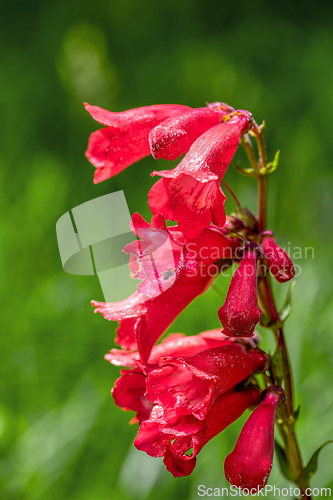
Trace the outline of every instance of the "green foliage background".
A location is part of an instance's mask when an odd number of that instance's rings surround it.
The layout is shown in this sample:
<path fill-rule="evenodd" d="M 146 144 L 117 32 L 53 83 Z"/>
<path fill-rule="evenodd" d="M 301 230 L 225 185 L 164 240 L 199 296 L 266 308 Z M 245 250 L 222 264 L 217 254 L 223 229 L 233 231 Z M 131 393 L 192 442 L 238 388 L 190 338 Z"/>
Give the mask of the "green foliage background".
<path fill-rule="evenodd" d="M 0 63 L 1 143 L 0 156 L 1 200 L 1 281 L 3 290 L 1 304 L 0 498 L 15 500 L 67 500 L 196 499 L 198 484 L 224 488 L 223 459 L 233 446 L 240 429 L 239 420 L 205 447 L 198 457 L 198 465 L 191 477 L 174 480 L 158 460 L 150 459 L 131 446 L 137 427 L 127 425 L 130 417 L 115 406 L 109 393 L 119 371 L 102 359 L 113 344 L 115 326 L 92 312 L 89 299 L 103 299 L 97 278 L 67 275 L 60 264 L 55 231 L 56 220 L 75 205 L 123 188 L 131 211 L 139 211 L 148 218 L 147 193 L 154 180 L 148 176 L 155 166 L 153 158 L 146 159 L 111 180 L 95 186 L 92 181 L 94 169 L 83 156 L 89 134 L 98 127 L 82 107 L 83 100 L 116 111 L 157 103 L 181 103 L 196 107 L 218 100 L 253 112 L 257 122 L 266 119 L 268 156 L 272 159 L 277 149 L 281 150 L 280 168 L 270 177 L 269 223 L 283 247 L 314 248 L 314 258 L 296 260 L 302 271 L 297 280 L 293 313 L 286 324 L 297 389 L 296 398 L 301 407 L 298 428 L 304 459 L 308 460 L 318 445 L 333 437 L 332 242 L 332 134 L 333 126 L 332 3 L 319 1 L 307 9 L 304 2 L 265 2 L 261 0 L 233 2 L 193 0 L 143 1 L 130 0 L 31 2 L 3 0 L 0 21 L 1 59 Z M 170 330 L 193 334 L 219 325 L 216 313 L 222 299 L 211 289 L 180 316 Z M 247 206 L 255 210 L 255 183 L 230 170 L 226 179 Z M 312 479 L 312 486 L 333 488 L 332 475 L 333 446 L 321 451 L 318 474 Z M 275 463 L 269 484 L 289 488 Z M 264 344 L 273 348 L 269 332 L 263 331 Z M 226 291 L 229 279 L 220 279 L 219 286 Z M 280 304 L 287 289 L 283 285 L 278 293 Z M 228 210 L 235 208 L 229 199 Z"/>

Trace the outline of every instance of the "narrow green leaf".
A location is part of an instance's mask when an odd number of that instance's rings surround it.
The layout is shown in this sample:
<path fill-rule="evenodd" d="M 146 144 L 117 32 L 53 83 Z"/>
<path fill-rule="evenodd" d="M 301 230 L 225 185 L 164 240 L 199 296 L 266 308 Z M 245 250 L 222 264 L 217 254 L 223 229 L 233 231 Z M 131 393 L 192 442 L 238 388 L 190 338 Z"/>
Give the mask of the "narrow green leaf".
<path fill-rule="evenodd" d="M 277 169 L 279 161 L 279 159 L 280 151 L 277 151 L 276 153 L 273 161 L 268 163 L 266 166 L 265 171 L 266 174 L 269 174 L 273 172 Z"/>
<path fill-rule="evenodd" d="M 293 421 L 296 422 L 298 420 L 300 412 L 300 406 L 298 406 L 298 407 L 294 412 L 291 417 L 292 417 Z"/>
<path fill-rule="evenodd" d="M 256 175 L 255 170 L 251 168 L 243 168 L 236 164 L 235 162 L 231 162 L 234 167 L 238 171 L 243 174 L 248 176 L 255 177 Z"/>
<path fill-rule="evenodd" d="M 283 476 L 287 479 L 293 482 L 294 478 L 291 470 L 288 464 L 284 448 L 282 448 L 280 444 L 275 440 L 275 449 L 276 455 L 278 459 L 280 470 Z"/>
<path fill-rule="evenodd" d="M 310 459 L 307 465 L 304 470 L 304 472 L 306 479 L 310 479 L 316 472 L 318 468 L 318 457 L 321 450 L 327 445 L 331 443 L 333 443 L 333 440 L 328 440 L 330 441 L 327 441 L 316 450 Z"/>
<path fill-rule="evenodd" d="M 285 322 L 292 310 L 292 295 L 293 289 L 296 283 L 295 281 L 294 281 L 290 283 L 286 296 L 285 301 L 280 312 L 280 318 L 282 322 Z"/>
<path fill-rule="evenodd" d="M 272 322 L 270 318 L 264 313 L 262 311 L 262 314 L 260 320 L 260 325 L 264 327 L 269 328 L 271 326 Z"/>

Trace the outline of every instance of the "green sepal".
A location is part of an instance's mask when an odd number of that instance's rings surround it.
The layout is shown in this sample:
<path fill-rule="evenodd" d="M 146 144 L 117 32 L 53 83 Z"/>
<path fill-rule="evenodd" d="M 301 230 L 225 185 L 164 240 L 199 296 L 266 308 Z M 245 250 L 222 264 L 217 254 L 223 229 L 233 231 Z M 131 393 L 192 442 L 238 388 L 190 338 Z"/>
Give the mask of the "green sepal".
<path fill-rule="evenodd" d="M 281 473 L 285 478 L 293 482 L 295 478 L 294 477 L 290 468 L 287 460 L 285 451 L 283 447 L 275 440 L 275 450 L 278 460 Z"/>
<path fill-rule="evenodd" d="M 246 227 L 254 231 L 257 227 L 257 219 L 253 213 L 248 209 L 244 207 L 240 208 L 239 207 L 236 211 L 231 214 L 231 216 L 234 216 L 242 221 Z"/>
<path fill-rule="evenodd" d="M 316 472 L 318 468 L 318 457 L 321 450 L 327 445 L 333 442 L 332 440 L 328 440 L 330 441 L 327 441 L 323 444 L 315 451 L 304 470 L 304 474 L 306 479 L 309 480 Z"/>
<path fill-rule="evenodd" d="M 292 295 L 293 289 L 296 283 L 295 281 L 294 281 L 290 283 L 286 296 L 285 301 L 281 309 L 279 316 L 282 323 L 283 324 L 286 320 L 290 314 L 292 310 Z"/>
<path fill-rule="evenodd" d="M 271 162 L 267 163 L 266 167 L 264 168 L 262 173 L 269 174 L 273 173 L 277 168 L 278 166 L 279 161 L 280 151 L 277 151 L 275 155 L 274 160 Z"/>

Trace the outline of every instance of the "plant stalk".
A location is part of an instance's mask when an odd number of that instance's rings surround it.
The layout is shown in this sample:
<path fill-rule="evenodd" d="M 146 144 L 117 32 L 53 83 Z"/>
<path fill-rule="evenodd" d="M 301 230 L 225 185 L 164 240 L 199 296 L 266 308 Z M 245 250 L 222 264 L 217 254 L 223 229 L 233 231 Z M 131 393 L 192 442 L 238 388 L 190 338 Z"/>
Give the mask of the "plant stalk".
<path fill-rule="evenodd" d="M 271 283 L 270 275 L 268 274 L 261 278 L 259 284 L 259 299 L 263 310 L 268 319 L 268 324 L 275 334 L 277 345 L 276 350 L 283 365 L 283 375 L 282 380 L 279 373 L 277 379 L 272 368 L 271 375 L 275 384 L 280 385 L 283 381 L 283 386 L 286 398 L 283 404 L 284 408 L 279 413 L 279 421 L 277 425 L 283 439 L 287 461 L 294 479 L 295 484 L 299 487 L 302 497 L 306 499 L 311 500 L 311 496 L 306 494 L 308 483 L 305 478 L 304 469 L 295 430 L 293 387 L 292 373 L 289 355 L 284 336 L 283 327 L 275 301 Z M 265 146 L 263 138 L 263 126 L 259 127 L 255 123 L 252 132 L 258 144 L 259 157 L 256 170 L 258 183 L 258 232 L 259 234 L 266 230 L 267 218 L 267 206 L 268 188 L 266 167 L 267 161 Z M 246 147 L 246 151 L 248 154 L 251 165 L 253 166 L 253 151 Z"/>

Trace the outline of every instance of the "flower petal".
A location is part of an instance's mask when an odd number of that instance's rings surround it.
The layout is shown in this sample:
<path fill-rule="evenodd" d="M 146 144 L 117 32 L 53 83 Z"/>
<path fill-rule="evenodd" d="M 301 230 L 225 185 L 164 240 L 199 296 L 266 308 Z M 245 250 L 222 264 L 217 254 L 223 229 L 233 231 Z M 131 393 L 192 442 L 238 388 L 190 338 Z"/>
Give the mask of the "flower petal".
<path fill-rule="evenodd" d="M 97 183 L 105 180 L 117 174 L 133 163 L 150 154 L 150 150 L 148 138 L 151 129 L 167 118 L 181 114 L 190 109 L 189 107 L 180 105 L 156 105 L 137 108 L 117 113 L 108 111 L 99 107 L 86 104 L 86 108 L 93 118 L 107 127 L 106 129 L 99 130 L 91 134 L 86 155 L 88 159 L 96 168 L 94 182 Z"/>
<path fill-rule="evenodd" d="M 244 425 L 233 451 L 226 457 L 224 465 L 225 473 L 227 479 L 231 484 L 241 488 L 252 489 L 262 489 L 266 484 L 272 467 L 274 448 L 274 429 L 276 408 L 279 401 L 279 395 L 273 392 L 268 392 L 265 397 L 264 401 L 254 410 Z"/>
<path fill-rule="evenodd" d="M 155 159 L 161 158 L 169 160 L 174 160 L 187 151 L 195 140 L 207 130 L 221 122 L 225 114 L 230 113 L 230 110 L 218 110 L 207 108 L 197 108 L 178 116 L 167 119 L 155 127 L 149 134 L 149 141 L 152 154 Z"/>
<path fill-rule="evenodd" d="M 218 181 L 214 181 L 205 183 L 198 181 L 192 176 L 183 174 L 178 178 L 165 178 L 161 179 L 154 184 L 149 193 L 148 198 L 148 202 L 153 214 L 160 212 L 167 220 L 177 220 L 180 230 L 189 238 L 195 238 L 199 236 L 204 229 L 209 226 L 211 222 L 220 227 L 224 225 L 226 218 L 225 216 L 224 205 L 226 198 L 222 191 Z"/>
<path fill-rule="evenodd" d="M 161 369 L 152 371 L 147 379 L 147 387 L 146 396 L 152 403 L 163 406 L 165 410 L 172 409 L 176 410 L 178 416 L 185 414 L 192 414 L 202 421 L 218 396 L 230 389 L 245 379 L 254 371 L 255 367 L 253 360 L 240 344 L 233 344 L 205 350 L 188 358 L 163 357 L 160 361 Z"/>
<path fill-rule="evenodd" d="M 112 391 L 112 395 L 117 405 L 125 411 L 133 411 L 138 412 L 136 416 L 131 422 L 133 423 L 137 421 L 140 423 L 149 418 L 153 405 L 144 395 L 145 391 L 145 384 L 146 376 L 140 372 L 142 371 L 135 369 L 137 370 L 123 370 L 120 372 L 122 376 L 118 378 Z"/>
<path fill-rule="evenodd" d="M 181 174 L 186 174 L 194 178 L 203 183 L 215 180 L 221 181 L 238 147 L 241 136 L 251 127 L 250 116 L 249 116 L 242 114 L 237 114 L 228 121 L 219 124 L 212 127 L 205 132 L 193 143 L 188 152 L 177 166 L 173 170 L 155 171 L 151 175 L 158 175 L 168 178 L 176 178 Z"/>

